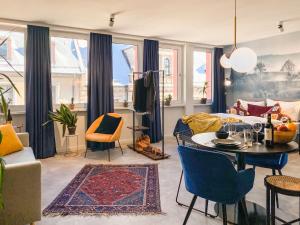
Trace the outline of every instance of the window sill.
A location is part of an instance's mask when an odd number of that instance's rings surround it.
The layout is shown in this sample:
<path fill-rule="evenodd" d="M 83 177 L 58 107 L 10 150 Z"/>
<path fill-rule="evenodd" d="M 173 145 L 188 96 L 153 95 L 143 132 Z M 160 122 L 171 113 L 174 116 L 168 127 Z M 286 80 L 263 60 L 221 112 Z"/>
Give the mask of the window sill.
<path fill-rule="evenodd" d="M 211 106 L 213 104 L 211 103 L 202 104 L 200 103 L 195 103 L 192 105 L 197 106 Z"/>

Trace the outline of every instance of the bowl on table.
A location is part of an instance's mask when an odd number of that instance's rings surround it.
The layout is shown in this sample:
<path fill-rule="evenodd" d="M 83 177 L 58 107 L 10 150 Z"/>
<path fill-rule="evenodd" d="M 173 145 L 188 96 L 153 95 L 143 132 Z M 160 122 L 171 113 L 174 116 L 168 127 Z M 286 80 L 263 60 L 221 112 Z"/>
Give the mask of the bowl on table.
<path fill-rule="evenodd" d="M 294 140 L 296 133 L 296 131 L 276 131 L 275 129 L 274 134 L 274 143 L 283 144 L 288 143 Z"/>
<path fill-rule="evenodd" d="M 224 139 L 228 138 L 229 134 L 228 132 L 224 131 L 217 131 L 215 134 L 218 139 Z"/>

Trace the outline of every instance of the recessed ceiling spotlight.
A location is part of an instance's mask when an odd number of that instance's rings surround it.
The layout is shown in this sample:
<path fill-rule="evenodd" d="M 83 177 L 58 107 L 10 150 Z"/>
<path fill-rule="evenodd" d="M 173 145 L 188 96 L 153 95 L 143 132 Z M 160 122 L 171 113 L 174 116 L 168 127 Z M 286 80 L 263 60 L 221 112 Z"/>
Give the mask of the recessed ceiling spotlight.
<path fill-rule="evenodd" d="M 114 26 L 115 18 L 115 14 L 111 14 L 110 17 L 109 22 L 109 26 L 112 27 Z"/>
<path fill-rule="evenodd" d="M 277 24 L 277 28 L 281 31 L 279 32 L 284 32 L 283 21 L 279 21 L 278 26 Z"/>

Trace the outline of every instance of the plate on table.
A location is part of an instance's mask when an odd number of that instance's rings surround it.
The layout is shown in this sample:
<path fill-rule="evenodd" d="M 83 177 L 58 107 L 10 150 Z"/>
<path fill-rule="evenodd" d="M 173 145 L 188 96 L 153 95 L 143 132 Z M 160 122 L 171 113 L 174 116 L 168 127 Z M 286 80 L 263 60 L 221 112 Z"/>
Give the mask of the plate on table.
<path fill-rule="evenodd" d="M 212 142 L 214 144 L 218 147 L 236 148 L 240 146 L 241 146 L 242 143 L 239 141 L 231 139 L 213 139 Z"/>

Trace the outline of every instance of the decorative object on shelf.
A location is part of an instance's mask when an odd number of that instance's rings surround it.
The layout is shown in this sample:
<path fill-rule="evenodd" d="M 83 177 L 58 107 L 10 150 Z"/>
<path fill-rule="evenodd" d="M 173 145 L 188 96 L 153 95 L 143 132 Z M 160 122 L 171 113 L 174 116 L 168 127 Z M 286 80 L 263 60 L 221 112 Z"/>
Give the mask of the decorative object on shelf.
<path fill-rule="evenodd" d="M 250 71 L 256 66 L 257 62 L 257 56 L 255 52 L 251 49 L 246 47 L 242 47 L 238 48 L 237 46 L 237 42 L 236 38 L 237 34 L 237 18 L 236 13 L 237 9 L 236 4 L 236 0 L 235 1 L 235 6 L 234 27 L 234 45 L 232 51 L 229 53 L 224 53 L 222 57 L 220 59 L 220 64 L 225 68 L 231 68 L 237 72 L 242 73 L 246 73 Z"/>
<path fill-rule="evenodd" d="M 43 212 L 43 216 L 62 216 L 75 215 L 84 216 L 95 215 L 102 216 L 126 214 L 141 215 L 146 215 L 161 214 L 158 166 L 159 165 L 155 164 L 107 165 L 85 165 L 82 169 L 67 186 Z"/>
<path fill-rule="evenodd" d="M 172 96 L 169 94 L 165 99 L 165 106 L 170 106 L 171 104 Z"/>
<path fill-rule="evenodd" d="M 201 100 L 200 98 L 200 103 L 202 104 L 206 104 L 207 102 L 207 96 L 206 98 L 207 93 L 208 83 L 207 80 L 204 84 L 204 85 L 201 90 L 202 96 Z"/>
<path fill-rule="evenodd" d="M 76 131 L 77 115 L 77 113 L 73 113 L 65 104 L 61 104 L 60 109 L 57 109 L 56 112 L 49 112 L 49 120 L 43 124 L 43 126 L 48 124 L 50 122 L 56 121 L 63 125 L 63 138 L 65 135 L 66 128 L 68 128 L 69 135 L 74 135 Z"/>
<path fill-rule="evenodd" d="M 71 103 L 69 104 L 69 108 L 70 110 L 74 110 L 75 106 L 74 101 L 74 97 L 71 98 Z"/>
<path fill-rule="evenodd" d="M 123 107 L 127 108 L 128 106 L 128 101 L 126 100 L 124 100 L 123 105 Z"/>

